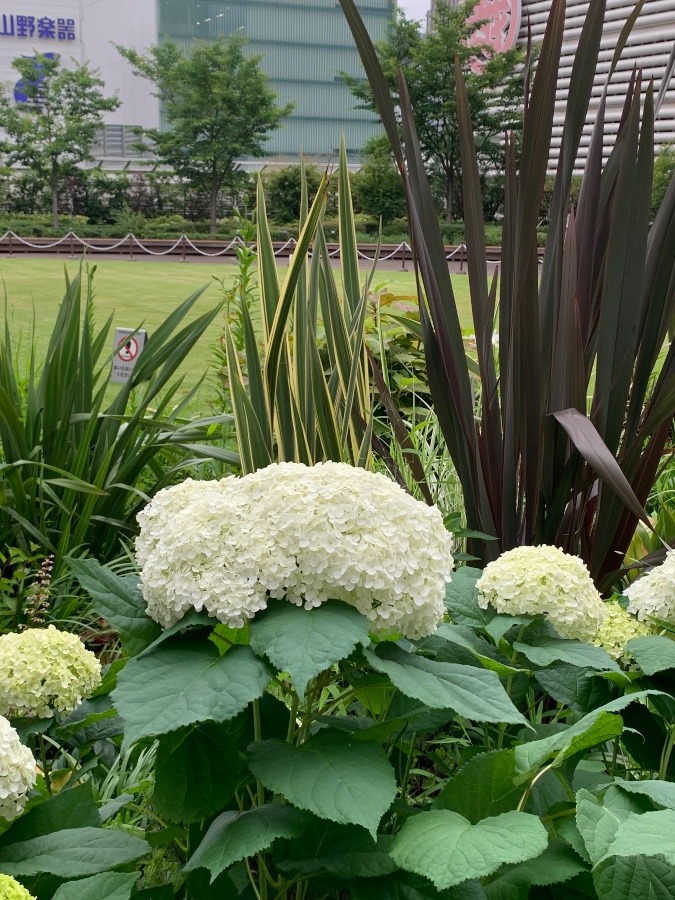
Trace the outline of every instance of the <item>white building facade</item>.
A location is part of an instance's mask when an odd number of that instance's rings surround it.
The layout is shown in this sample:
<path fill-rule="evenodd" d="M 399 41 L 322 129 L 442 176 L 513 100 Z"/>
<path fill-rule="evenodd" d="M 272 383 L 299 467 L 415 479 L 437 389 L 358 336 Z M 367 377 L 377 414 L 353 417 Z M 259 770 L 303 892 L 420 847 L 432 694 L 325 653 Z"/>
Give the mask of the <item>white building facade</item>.
<path fill-rule="evenodd" d="M 618 127 L 629 81 L 634 68 L 642 69 L 644 86 L 653 78 L 658 91 L 675 41 L 675 0 L 646 0 L 609 86 L 607 104 L 605 131 L 607 136 L 606 151 L 613 143 Z M 578 171 L 582 170 L 587 154 L 591 132 L 619 36 L 629 16 L 635 7 L 635 0 L 608 0 L 600 56 L 587 123 L 581 143 L 577 166 Z M 589 0 L 567 0 L 564 40 L 557 94 L 557 105 L 553 131 L 551 164 L 557 161 L 562 135 L 566 102 L 572 65 L 584 20 L 589 7 Z M 522 13 L 519 43 L 526 45 L 529 25 L 534 43 L 541 43 L 553 0 L 522 0 Z M 675 79 L 671 79 L 659 116 L 655 124 L 655 142 L 658 150 L 666 143 L 675 142 Z"/>

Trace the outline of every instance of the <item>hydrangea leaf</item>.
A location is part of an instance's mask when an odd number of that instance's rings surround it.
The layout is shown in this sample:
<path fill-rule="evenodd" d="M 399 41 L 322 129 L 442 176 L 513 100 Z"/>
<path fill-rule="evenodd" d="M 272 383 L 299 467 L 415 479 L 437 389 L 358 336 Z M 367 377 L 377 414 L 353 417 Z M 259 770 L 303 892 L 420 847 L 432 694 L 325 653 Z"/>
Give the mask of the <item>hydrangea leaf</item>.
<path fill-rule="evenodd" d="M 579 668 L 573 665 L 561 665 L 539 670 L 534 674 L 535 681 L 554 699 L 558 702 L 569 706 L 579 713 L 584 714 L 598 707 L 611 700 L 612 695 L 610 686 L 605 680 L 596 676 L 594 672 Z"/>
<path fill-rule="evenodd" d="M 439 890 L 455 886 L 466 880 L 490 875 L 506 863 L 519 863 L 537 857 L 547 849 L 549 835 L 538 817 L 525 813 L 513 811 L 484 819 L 474 825 L 457 813 L 446 810 L 432 810 L 413 817 L 405 822 L 401 831 L 395 837 L 389 854 L 401 868 L 428 877 Z"/>
<path fill-rule="evenodd" d="M 68 564 L 83 588 L 91 596 L 93 608 L 118 631 L 123 644 L 128 653 L 132 656 L 144 649 L 161 635 L 161 627 L 146 614 L 146 606 L 141 593 L 138 576 L 132 575 L 120 576 L 92 559 L 80 559 L 68 558 Z"/>
<path fill-rule="evenodd" d="M 644 637 L 634 638 L 627 642 L 626 648 L 631 654 L 643 672 L 650 676 L 662 671 L 675 668 L 675 641 L 664 636 L 653 635 Z"/>
<path fill-rule="evenodd" d="M 405 695 L 420 701 L 433 709 L 454 709 L 456 713 L 474 721 L 530 725 L 510 700 L 496 673 L 481 668 L 457 664 L 437 662 L 408 653 L 394 645 L 385 644 L 378 647 L 378 652 L 364 651 L 368 662 L 375 670 L 388 675 L 394 685 Z"/>
<path fill-rule="evenodd" d="M 374 835 L 381 819 L 395 798 L 397 789 L 394 771 L 383 749 L 372 743 L 357 742 L 350 735 L 326 730 L 317 734 L 300 747 L 294 747 L 280 740 L 257 742 L 249 747 L 249 766 L 254 775 L 271 791 L 281 794 L 291 803 L 301 809 L 308 810 L 321 818 L 344 824 L 361 825 Z"/>
<path fill-rule="evenodd" d="M 344 603 L 331 601 L 310 611 L 280 600 L 255 618 L 250 627 L 251 648 L 259 655 L 264 654 L 279 671 L 288 672 L 299 696 L 304 696 L 308 682 L 322 671 L 351 654 L 358 644 L 369 644 L 369 624 L 367 619 L 354 608 Z"/>
<path fill-rule="evenodd" d="M 53 896 L 53 900 L 128 900 L 141 873 L 121 873 L 105 872 L 100 874 L 61 885 Z"/>
<path fill-rule="evenodd" d="M 516 766 L 518 772 L 524 773 L 540 766 L 544 761 L 554 755 L 554 765 L 559 765 L 570 756 L 613 739 L 620 735 L 623 729 L 623 722 L 620 716 L 603 711 L 590 722 L 583 721 L 591 717 L 585 717 L 573 726 L 542 739 L 523 744 L 515 748 Z"/>
<path fill-rule="evenodd" d="M 636 900 L 644 898 L 651 900 L 671 900 L 675 895 L 675 868 L 661 858 L 637 855 L 630 857 L 613 857 L 598 865 L 592 874 L 597 894 L 605 900 Z"/>
<path fill-rule="evenodd" d="M 504 873 L 489 884 L 488 896 L 508 896 L 507 890 L 512 887 L 519 888 L 525 887 L 525 896 L 529 896 L 531 886 L 542 887 L 562 883 L 584 872 L 590 871 L 572 848 L 559 841 L 555 841 L 539 856 L 508 868 Z"/>
<path fill-rule="evenodd" d="M 546 638 L 539 638 L 532 645 L 521 642 L 514 642 L 513 649 L 522 654 L 534 664 L 545 667 L 557 662 L 566 663 L 573 666 L 601 671 L 621 671 L 617 664 L 603 648 L 587 644 L 577 640 L 573 640 Z"/>
<path fill-rule="evenodd" d="M 604 807 L 589 791 L 582 790 L 577 793 L 576 823 L 591 861 L 595 864 L 604 856 L 615 837 L 623 817 Z"/>
<path fill-rule="evenodd" d="M 2 836 L 2 843 L 18 843 L 63 829 L 73 829 L 87 826 L 92 827 L 100 827 L 101 819 L 93 796 L 91 783 L 87 782 L 72 788 L 54 794 L 45 801 L 31 807 L 20 817 L 16 819 Z"/>
<path fill-rule="evenodd" d="M 455 623 L 481 628 L 494 617 L 494 611 L 482 609 L 478 604 L 476 583 L 482 574 L 482 570 L 467 566 L 463 566 L 453 573 L 451 581 L 446 585 L 445 605 L 451 620 Z"/>
<path fill-rule="evenodd" d="M 647 797 L 656 805 L 670 809 L 675 811 L 675 783 L 658 780 L 643 780 L 645 781 L 616 782 L 616 786 L 621 790 L 634 794 L 642 795 Z"/>
<path fill-rule="evenodd" d="M 204 838 L 184 867 L 188 872 L 198 868 L 207 868 L 211 874 L 212 880 L 234 863 L 269 848 L 277 838 L 291 838 L 299 836 L 310 818 L 307 814 L 290 806 L 274 805 L 266 805 L 243 812 L 227 811 L 216 818 L 210 826 Z"/>
<path fill-rule="evenodd" d="M 245 726 L 242 716 L 225 724 L 209 722 L 160 737 L 155 770 L 155 783 L 152 802 L 159 816 L 172 822 L 193 823 L 216 813 L 231 800 L 239 784 L 243 765 L 237 745 Z"/>
<path fill-rule="evenodd" d="M 427 879 L 408 872 L 399 871 L 394 874 L 377 878 L 377 894 L 373 893 L 373 881 L 354 882 L 352 886 L 352 900 L 388 900 L 486 900 L 486 893 L 480 883 L 473 879 L 462 882 L 458 887 L 449 888 L 439 893 Z M 512 896 L 507 900 L 515 900 Z"/>
<path fill-rule="evenodd" d="M 388 850 L 392 839 L 390 835 L 378 835 L 377 841 L 363 828 L 339 824 L 310 816 L 310 826 L 302 833 L 302 839 L 292 846 L 284 848 L 283 859 L 278 860 L 277 865 L 283 873 L 310 875 L 327 875 L 351 881 L 363 878 L 378 878 L 377 884 L 379 889 L 380 879 L 395 871 L 397 867 L 389 855 Z"/>
<path fill-rule="evenodd" d="M 627 857 L 640 855 L 649 856 L 658 855 L 664 858 L 671 866 L 675 866 L 675 810 L 666 809 L 639 815 L 630 814 L 619 825 L 614 837 L 599 862 L 610 857 L 623 856 Z"/>
<path fill-rule="evenodd" d="M 195 723 L 208 721 L 221 722 L 231 719 L 262 694 L 273 675 L 267 664 L 257 658 L 249 647 L 235 646 L 221 657 L 212 642 L 183 640 L 174 644 L 165 644 L 149 655 L 131 660 L 119 675 L 117 686 L 112 695 L 116 708 L 125 721 L 125 747 L 143 737 L 161 735 Z"/>
<path fill-rule="evenodd" d="M 64 878 L 75 878 L 96 874 L 131 862 L 151 852 L 150 845 L 145 841 L 118 829 L 85 827 L 73 829 L 66 829 L 24 841 L 0 847 L 0 871 L 13 876 L 30 876 L 45 873 Z"/>
<path fill-rule="evenodd" d="M 577 752 L 616 736 L 617 717 L 608 714 L 616 713 L 632 703 L 648 696 L 659 696 L 663 692 L 651 690 L 645 690 L 621 696 L 590 712 L 572 726 L 547 738 L 526 743 L 515 748 L 516 758 L 516 767 L 519 772 L 526 772 L 538 766 L 554 753 L 558 753 L 558 761 L 561 761 L 572 752 Z"/>
<path fill-rule="evenodd" d="M 445 782 L 444 786 L 434 802 L 436 808 L 447 809 L 461 814 L 474 824 L 483 818 L 500 814 L 516 808 L 525 788 L 521 785 L 513 784 L 516 776 L 515 765 L 515 753 L 511 748 L 481 754 L 470 759 L 455 775 Z"/>

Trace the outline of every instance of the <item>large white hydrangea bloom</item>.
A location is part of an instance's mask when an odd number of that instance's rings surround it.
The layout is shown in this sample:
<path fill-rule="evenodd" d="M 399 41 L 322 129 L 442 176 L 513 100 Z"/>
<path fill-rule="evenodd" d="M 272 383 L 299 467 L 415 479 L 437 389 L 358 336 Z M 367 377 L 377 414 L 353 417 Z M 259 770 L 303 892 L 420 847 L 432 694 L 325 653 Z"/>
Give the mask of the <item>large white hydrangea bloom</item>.
<path fill-rule="evenodd" d="M 59 631 L 52 625 L 45 629 L 29 629 L 21 633 L 11 633 L 0 636 L 0 714 L 29 715 L 44 718 L 52 716 L 55 709 L 64 713 L 72 712 L 86 697 L 91 695 L 101 683 L 101 666 L 95 655 L 86 649 L 77 636 Z"/>
<path fill-rule="evenodd" d="M 177 621 L 191 608 L 205 611 L 231 627 L 240 627 L 266 606 L 269 598 L 282 598 L 311 610 L 331 598 L 348 602 L 369 618 L 375 630 L 398 631 L 411 638 L 430 634 L 444 615 L 444 592 L 453 567 L 452 537 L 445 529 L 439 510 L 417 501 L 387 477 L 341 463 L 325 462 L 311 467 L 294 463 L 275 464 L 244 477 L 229 477 L 219 481 L 188 481 L 160 492 L 139 516 L 141 530 L 135 547 L 148 614 L 166 628 Z"/>
<path fill-rule="evenodd" d="M 492 606 L 497 612 L 513 615 L 528 615 L 547 614 L 552 624 L 562 636 L 591 642 L 606 617 L 605 606 L 582 560 L 553 546 L 521 546 L 503 553 L 498 559 L 488 564 L 477 583 L 480 607 Z"/>
<path fill-rule="evenodd" d="M 636 615 L 643 622 L 653 617 L 675 625 L 675 550 L 669 550 L 663 563 L 649 571 L 634 582 L 623 593 L 629 600 L 628 611 Z"/>
<path fill-rule="evenodd" d="M 30 894 L 28 890 L 11 876 L 0 874 L 0 900 L 35 900 L 34 895 Z"/>
<path fill-rule="evenodd" d="M 0 716 L 0 817 L 10 821 L 22 812 L 27 798 L 27 793 L 33 786 L 36 780 L 36 765 L 35 760 L 30 750 L 22 744 L 16 731 L 5 717 Z"/>

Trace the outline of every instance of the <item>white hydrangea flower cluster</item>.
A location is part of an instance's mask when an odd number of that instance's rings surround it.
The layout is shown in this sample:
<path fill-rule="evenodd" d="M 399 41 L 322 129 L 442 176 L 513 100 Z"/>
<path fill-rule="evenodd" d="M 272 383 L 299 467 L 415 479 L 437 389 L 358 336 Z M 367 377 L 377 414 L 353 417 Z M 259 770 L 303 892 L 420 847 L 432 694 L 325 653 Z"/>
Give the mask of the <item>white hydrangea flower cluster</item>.
<path fill-rule="evenodd" d="M 542 545 L 518 547 L 504 553 L 496 560 L 487 565 L 477 583 L 479 605 L 484 609 L 491 605 L 497 612 L 513 615 L 528 615 L 547 614 L 552 624 L 562 636 L 591 642 L 606 617 L 605 606 L 582 560 L 553 546 Z"/>
<path fill-rule="evenodd" d="M 629 599 L 628 611 L 636 615 L 640 621 L 647 621 L 653 617 L 675 625 L 675 550 L 669 550 L 663 563 L 659 566 L 652 569 L 634 582 L 624 591 L 624 595 Z"/>
<path fill-rule="evenodd" d="M 627 642 L 634 638 L 647 636 L 655 632 L 650 626 L 638 620 L 627 612 L 618 602 L 613 601 L 605 603 L 607 618 L 596 633 L 593 643 L 604 648 L 616 661 L 631 664 L 631 654 L 625 650 Z"/>
<path fill-rule="evenodd" d="M 5 717 L 0 716 L 0 818 L 10 821 L 22 812 L 27 798 L 27 793 L 33 786 L 36 780 L 36 765 L 35 760 L 30 750 L 22 744 L 16 731 Z"/>
<path fill-rule="evenodd" d="M 35 900 L 34 895 L 30 894 L 28 890 L 11 876 L 0 874 L 0 900 Z"/>
<path fill-rule="evenodd" d="M 160 492 L 138 517 L 141 528 L 135 551 L 141 571 L 141 584 L 149 615 L 166 628 L 180 619 L 189 609 L 204 610 L 231 627 L 240 627 L 266 606 L 269 598 L 282 598 L 311 610 L 330 599 L 348 602 L 369 618 L 374 630 L 400 632 L 411 638 L 430 634 L 444 616 L 444 590 L 453 570 L 452 537 L 444 526 L 439 510 L 417 501 L 387 477 L 341 463 L 325 462 L 310 467 L 294 463 L 275 464 L 243 477 L 229 477 L 219 481 L 188 481 Z"/>
<path fill-rule="evenodd" d="M 86 649 L 77 636 L 59 631 L 53 625 L 45 629 L 29 629 L 21 633 L 11 633 L 0 636 L 0 714 L 29 715 L 44 718 L 52 716 L 55 709 L 64 713 L 72 712 L 86 697 L 91 695 L 101 683 L 101 666 L 95 655 Z"/>

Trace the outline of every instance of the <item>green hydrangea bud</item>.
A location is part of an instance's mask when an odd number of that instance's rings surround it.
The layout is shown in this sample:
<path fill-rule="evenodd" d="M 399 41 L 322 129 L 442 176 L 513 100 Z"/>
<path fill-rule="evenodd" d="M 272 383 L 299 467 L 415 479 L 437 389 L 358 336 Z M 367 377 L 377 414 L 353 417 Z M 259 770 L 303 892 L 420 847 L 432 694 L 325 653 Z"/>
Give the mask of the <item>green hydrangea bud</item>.
<path fill-rule="evenodd" d="M 86 649 L 77 636 L 59 631 L 52 625 L 45 629 L 30 629 L 21 633 L 13 633 L 0 636 L 0 714 L 15 716 L 35 716 L 41 718 L 52 716 L 55 710 L 69 714 L 101 684 L 101 666 L 95 655 Z"/>

